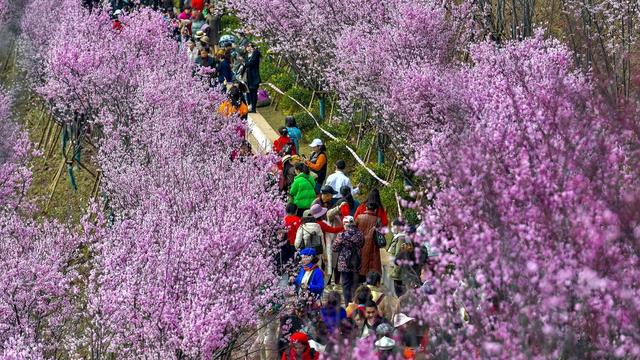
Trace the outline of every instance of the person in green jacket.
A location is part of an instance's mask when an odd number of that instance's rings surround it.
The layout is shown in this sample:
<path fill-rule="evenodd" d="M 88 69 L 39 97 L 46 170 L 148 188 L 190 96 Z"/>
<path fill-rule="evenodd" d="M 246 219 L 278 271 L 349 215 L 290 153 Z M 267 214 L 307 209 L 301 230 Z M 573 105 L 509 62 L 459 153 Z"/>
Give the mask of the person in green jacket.
<path fill-rule="evenodd" d="M 303 215 L 304 211 L 310 208 L 317 195 L 315 191 L 315 185 L 316 187 L 315 179 L 310 174 L 310 170 L 304 163 L 300 162 L 295 165 L 295 169 L 297 174 L 292 183 L 289 194 L 290 194 L 290 201 L 298 207 L 297 214 L 300 218 Z"/>

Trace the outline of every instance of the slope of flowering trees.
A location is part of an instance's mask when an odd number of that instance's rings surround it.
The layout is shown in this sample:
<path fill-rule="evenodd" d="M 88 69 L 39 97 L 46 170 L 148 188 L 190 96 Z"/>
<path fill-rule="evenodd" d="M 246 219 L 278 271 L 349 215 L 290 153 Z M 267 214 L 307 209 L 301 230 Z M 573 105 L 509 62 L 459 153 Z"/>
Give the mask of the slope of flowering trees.
<path fill-rule="evenodd" d="M 497 44 L 477 38 L 472 7 L 427 1 L 270 1 L 234 0 L 230 2 L 244 20 L 286 57 L 309 87 L 336 91 L 346 113 L 354 103 L 365 103 L 378 120 L 376 124 L 404 148 L 417 173 L 425 178 L 429 204 L 411 204 L 421 210 L 424 230 L 419 238 L 442 250 L 429 279 L 434 293 L 417 293 L 419 302 L 407 310 L 431 327 L 431 353 L 454 358 L 632 358 L 640 356 L 639 243 L 638 153 L 640 129 L 635 103 L 608 97 L 594 77 L 574 69 L 576 54 L 540 32 L 527 40 Z M 78 113 L 91 119 L 90 135 L 99 143 L 98 164 L 104 174 L 102 190 L 107 202 L 94 206 L 79 228 L 70 229 L 54 222 L 35 223 L 21 206 L 21 196 L 29 183 L 28 142 L 8 119 L 8 99 L 0 96 L 0 136 L 14 140 L 0 145 L 0 198 L 3 202 L 0 247 L 11 256 L 0 258 L 0 350 L 5 356 L 55 357 L 63 354 L 101 358 L 113 353 L 121 357 L 210 358 L 228 350 L 276 292 L 269 256 L 282 205 L 264 186 L 265 158 L 231 162 L 229 152 L 239 144 L 235 132 L 240 120 L 215 114 L 220 95 L 198 82 L 176 44 L 166 36 L 167 25 L 159 15 L 146 10 L 123 17 L 124 28 L 116 32 L 105 12 L 88 13 L 74 0 L 58 1 L 30 1 L 22 21 L 21 62 L 43 98 L 53 105 L 60 120 L 69 121 Z M 371 348 L 361 343 L 352 354 L 363 359 Z M 44 17 L 51 20 L 51 28 L 37 26 Z"/>
<path fill-rule="evenodd" d="M 425 239 L 442 249 L 450 249 L 439 264 L 438 275 L 454 268 L 448 276 L 436 276 L 436 295 L 429 296 L 418 310 L 433 321 L 435 336 L 448 334 L 452 342 L 438 344 L 459 358 L 473 352 L 476 356 L 539 357 L 638 356 L 640 340 L 637 335 L 640 306 L 636 299 L 639 278 L 637 218 L 640 214 L 637 195 L 638 119 L 634 109 L 618 109 L 605 99 L 595 94 L 588 78 L 571 71 L 571 54 L 563 45 L 537 37 L 499 49 L 489 44 L 476 45 L 471 53 L 475 65 L 449 75 L 453 85 L 448 95 L 456 104 L 446 114 L 447 124 L 419 152 L 415 166 L 421 174 L 437 177 L 441 182 L 434 192 L 434 205 L 424 209 Z M 458 311 L 462 306 L 469 313 L 469 323 L 458 330 Z"/>
<path fill-rule="evenodd" d="M 231 162 L 229 154 L 238 146 L 237 127 L 242 125 L 239 119 L 219 116 L 216 111 L 221 96 L 192 76 L 192 71 L 175 42 L 168 37 L 167 25 L 159 14 L 145 10 L 123 18 L 124 28 L 116 32 L 107 13 L 95 9 L 90 14 L 75 1 L 66 1 L 60 26 L 47 33 L 24 28 L 20 49 L 34 56 L 31 64 L 44 64 L 38 72 L 27 71 L 28 76 L 38 76 L 38 93 L 53 106 L 58 120 L 71 121 L 76 114 L 85 114 L 91 122 L 89 135 L 99 146 L 97 161 L 103 173 L 101 203 L 93 207 L 77 229 L 51 222 L 37 223 L 15 210 L 2 218 L 0 243 L 4 254 L 14 254 L 2 260 L 0 311 L 0 349 L 6 356 L 57 357 L 65 355 L 102 358 L 111 354 L 127 357 L 143 356 L 209 358 L 232 350 L 241 333 L 255 322 L 255 314 L 270 301 L 277 290 L 271 262 L 272 239 L 281 215 L 282 203 L 264 183 L 268 160 L 257 156 Z M 59 8 L 59 1 L 31 1 L 26 7 Z M 25 27 L 38 21 L 40 12 L 26 12 L 21 22 Z M 28 144 L 15 145 L 24 152 Z"/>
<path fill-rule="evenodd" d="M 383 128 L 406 152 L 418 174 L 426 179 L 428 204 L 415 204 L 422 212 L 424 231 L 421 238 L 444 251 L 430 277 L 436 294 L 421 294 L 419 304 L 410 311 L 431 325 L 432 353 L 459 358 L 637 357 L 640 352 L 638 245 L 638 160 L 639 138 L 638 115 L 634 103 L 620 101 L 602 90 L 597 79 L 573 70 L 575 54 L 538 31 L 533 38 L 498 45 L 477 38 L 476 24 L 467 20 L 475 9 L 425 1 L 384 3 L 384 16 L 374 11 L 353 11 L 372 7 L 373 3 L 333 8 L 334 1 L 271 2 L 266 8 L 254 1 L 235 0 L 240 17 L 288 56 L 309 53 L 312 41 L 318 61 L 329 59 L 330 65 L 318 64 L 306 68 L 322 79 L 326 87 L 335 90 L 347 106 L 366 98 Z M 292 42 L 280 33 L 303 40 Z M 331 23 L 320 31 L 322 20 Z M 462 321 L 460 315 L 461 308 L 468 314 Z"/>

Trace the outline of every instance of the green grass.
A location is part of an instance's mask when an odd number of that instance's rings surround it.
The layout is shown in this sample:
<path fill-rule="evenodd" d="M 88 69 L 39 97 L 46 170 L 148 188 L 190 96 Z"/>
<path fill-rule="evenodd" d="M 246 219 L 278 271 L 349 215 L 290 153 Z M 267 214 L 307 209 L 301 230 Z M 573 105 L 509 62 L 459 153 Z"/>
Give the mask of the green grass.
<path fill-rule="evenodd" d="M 57 219 L 65 223 L 77 224 L 86 211 L 90 196 L 96 179 L 83 169 L 74 168 L 78 191 L 74 191 L 71 186 L 65 164 L 56 188 L 52 193 L 52 186 L 57 172 L 63 162 L 63 157 L 60 136 L 53 138 L 56 133 L 52 131 L 49 142 L 41 146 L 40 150 L 42 154 L 34 157 L 28 162 L 32 173 L 32 182 L 27 194 L 27 198 L 35 202 L 39 210 L 34 216 L 49 216 Z M 41 107 L 35 104 L 34 98 L 29 91 L 19 87 L 18 80 L 21 75 L 15 64 L 15 51 L 10 59 L 1 59 L 4 66 L 5 61 L 8 65 L 1 75 L 2 83 L 6 89 L 14 88 L 13 116 L 23 127 L 27 132 L 36 149 L 47 124 L 43 115 Z M 82 154 L 82 162 L 95 173 L 91 151 L 86 150 Z M 48 209 L 44 209 L 51 195 Z"/>
<path fill-rule="evenodd" d="M 31 185 L 27 194 L 28 198 L 34 200 L 40 210 L 40 215 L 46 215 L 71 224 L 77 224 L 86 211 L 94 184 L 96 179 L 86 170 L 74 165 L 74 173 L 78 189 L 77 192 L 72 188 L 67 171 L 66 165 L 62 165 L 62 172 L 55 190 L 52 191 L 55 177 L 63 162 L 64 164 L 60 136 L 54 138 L 55 133 L 51 130 L 50 141 L 46 144 L 42 144 L 40 149 L 42 154 L 31 159 L 30 164 L 33 176 Z M 17 100 L 14 112 L 22 120 L 31 140 L 36 148 L 46 126 L 46 122 L 39 106 L 34 106 L 23 96 Z M 93 154 L 85 148 L 81 159 L 86 166 L 95 173 L 95 167 L 91 165 Z M 48 201 L 49 207 L 45 208 Z"/>
<path fill-rule="evenodd" d="M 273 110 L 273 108 L 269 106 L 258 108 L 258 112 L 262 115 L 271 127 L 277 132 L 279 128 L 285 124 L 285 115 L 280 111 Z M 305 135 L 305 132 L 303 132 L 303 138 L 300 144 L 300 149 L 302 154 L 309 156 L 313 150 L 308 146 L 312 139 L 308 139 Z"/>

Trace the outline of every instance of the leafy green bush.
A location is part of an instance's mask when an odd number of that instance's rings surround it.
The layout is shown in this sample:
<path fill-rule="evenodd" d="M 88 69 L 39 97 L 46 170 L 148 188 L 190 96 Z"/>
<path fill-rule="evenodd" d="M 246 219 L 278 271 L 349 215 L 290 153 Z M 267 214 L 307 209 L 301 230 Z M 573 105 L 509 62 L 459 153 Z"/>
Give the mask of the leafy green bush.
<path fill-rule="evenodd" d="M 317 127 L 314 121 L 308 113 L 304 111 L 302 111 L 294 114 L 293 115 L 296 121 L 296 123 L 299 129 L 304 132 L 305 131 L 310 130 Z"/>
<path fill-rule="evenodd" d="M 234 14 L 224 14 L 221 18 L 221 29 L 222 29 L 224 33 L 230 33 L 234 32 L 241 27 L 241 22 L 239 18 Z"/>
<path fill-rule="evenodd" d="M 292 88 L 295 84 L 295 78 L 291 74 L 284 72 L 277 72 L 271 76 L 270 82 L 274 84 L 278 88 L 284 92 L 286 92 Z"/>
<path fill-rule="evenodd" d="M 334 135 L 339 138 L 346 138 L 349 131 L 350 125 L 345 123 L 331 123 L 325 122 L 324 124 L 323 122 L 323 127 L 328 131 Z M 350 146 L 354 147 L 353 146 L 353 143 L 349 142 Z"/>
<path fill-rule="evenodd" d="M 363 160 L 369 147 L 374 140 L 374 135 L 372 134 L 368 134 L 370 135 L 365 135 L 360 141 L 359 145 L 357 149 L 355 149 L 357 153 Z"/>
<path fill-rule="evenodd" d="M 350 144 L 347 140 L 340 138 L 336 140 L 331 140 L 326 142 L 327 153 L 329 160 L 329 168 L 331 172 L 336 161 L 341 159 L 345 161 L 348 165 L 350 169 L 353 169 L 357 163 L 356 162 L 350 152 L 345 148 Z"/>
<path fill-rule="evenodd" d="M 294 86 L 287 90 L 286 94 L 297 101 L 304 106 L 308 105 L 311 99 L 312 95 L 312 91 L 302 87 L 298 86 Z M 281 108 L 284 113 L 292 114 L 301 110 L 300 106 L 293 101 L 288 97 L 284 97 L 280 104 Z"/>
<path fill-rule="evenodd" d="M 308 130 L 304 133 L 305 138 L 309 141 L 313 139 L 318 138 L 322 139 L 326 143 L 328 140 L 327 136 L 317 127 L 314 126 L 314 127 Z"/>
<path fill-rule="evenodd" d="M 261 61 L 260 68 L 260 74 L 263 82 L 273 82 L 272 77 L 281 72 L 281 69 L 277 67 L 275 63 L 269 58 L 265 57 L 263 61 Z"/>
<path fill-rule="evenodd" d="M 352 181 L 356 184 L 361 184 L 361 192 L 365 197 L 372 189 L 384 186 L 377 180 L 363 167 L 357 167 L 352 176 Z M 381 178 L 385 180 L 388 175 L 390 170 L 390 166 L 383 164 L 368 164 L 369 168 L 377 175 Z"/>

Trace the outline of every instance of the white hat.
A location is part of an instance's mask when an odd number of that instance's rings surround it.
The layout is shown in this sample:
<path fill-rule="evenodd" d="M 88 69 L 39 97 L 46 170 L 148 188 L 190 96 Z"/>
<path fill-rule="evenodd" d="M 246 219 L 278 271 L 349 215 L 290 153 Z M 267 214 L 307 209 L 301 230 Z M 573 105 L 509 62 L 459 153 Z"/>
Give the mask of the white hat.
<path fill-rule="evenodd" d="M 355 224 L 353 216 L 352 216 L 346 215 L 348 216 L 343 217 L 342 221 L 343 225 L 353 225 Z"/>
<path fill-rule="evenodd" d="M 391 350 L 393 349 L 395 345 L 395 341 L 392 339 L 388 337 L 385 336 L 375 342 L 375 345 L 378 350 Z"/>
<path fill-rule="evenodd" d="M 121 14 L 122 12 L 122 10 L 120 9 L 118 9 L 114 11 L 114 15 L 116 15 L 116 16 Z"/>
<path fill-rule="evenodd" d="M 323 143 L 321 139 L 317 138 L 315 138 L 311 143 L 309 146 L 312 147 L 319 146 L 323 145 Z"/>
<path fill-rule="evenodd" d="M 394 323 L 394 327 L 397 328 L 404 325 L 409 322 L 415 320 L 415 319 L 408 316 L 402 313 L 397 313 L 399 314 L 394 315 L 393 321 Z"/>

